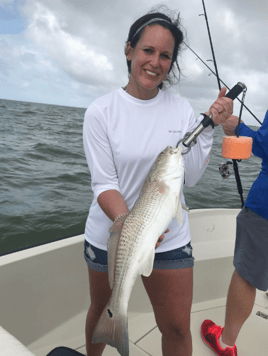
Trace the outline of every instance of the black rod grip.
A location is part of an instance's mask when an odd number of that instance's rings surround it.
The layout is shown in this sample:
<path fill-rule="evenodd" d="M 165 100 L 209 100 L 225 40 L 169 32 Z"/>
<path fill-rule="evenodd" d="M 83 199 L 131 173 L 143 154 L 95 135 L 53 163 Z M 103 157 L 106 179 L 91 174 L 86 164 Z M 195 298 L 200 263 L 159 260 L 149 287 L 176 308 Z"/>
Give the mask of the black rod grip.
<path fill-rule="evenodd" d="M 233 100 L 245 89 L 246 89 L 246 85 L 243 83 L 239 82 L 226 94 L 226 98 L 227 97 Z"/>

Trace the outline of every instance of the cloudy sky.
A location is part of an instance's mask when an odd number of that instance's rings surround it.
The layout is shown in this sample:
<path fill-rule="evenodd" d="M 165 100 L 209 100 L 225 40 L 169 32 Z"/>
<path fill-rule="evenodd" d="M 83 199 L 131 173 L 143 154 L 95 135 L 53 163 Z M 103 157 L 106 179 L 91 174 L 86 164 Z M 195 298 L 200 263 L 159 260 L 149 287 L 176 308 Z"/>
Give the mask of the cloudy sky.
<path fill-rule="evenodd" d="M 162 4 L 167 5 L 169 9 L 180 11 L 182 24 L 187 34 L 186 43 L 206 62 L 212 58 L 204 16 L 199 16 L 203 11 L 202 0 L 172 0 L 161 2 L 153 0 L 0 0 L 0 98 L 86 108 L 95 98 L 127 84 L 128 79 L 124 51 L 124 47 L 129 28 L 136 19 L 145 14 L 153 7 Z M 205 0 L 206 8 L 220 77 L 230 88 L 240 81 L 247 85 L 246 105 L 262 121 L 268 106 L 267 94 L 268 90 L 268 0 Z M 181 69 L 184 75 L 181 82 L 171 89 L 176 95 L 180 95 L 189 100 L 195 111 L 196 115 L 207 110 L 217 96 L 218 91 L 217 80 L 193 53 L 185 47 L 180 56 Z M 243 119 L 246 123 L 258 126 L 258 123 L 244 110 Z M 239 115 L 239 104 L 236 103 L 234 114 Z M 214 69 L 212 61 L 208 61 L 207 64 Z"/>

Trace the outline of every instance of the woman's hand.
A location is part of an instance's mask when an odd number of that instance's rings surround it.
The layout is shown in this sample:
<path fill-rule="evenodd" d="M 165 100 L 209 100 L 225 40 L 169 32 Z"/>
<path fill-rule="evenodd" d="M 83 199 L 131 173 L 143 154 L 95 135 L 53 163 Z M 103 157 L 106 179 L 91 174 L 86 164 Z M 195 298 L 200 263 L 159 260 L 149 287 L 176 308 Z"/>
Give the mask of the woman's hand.
<path fill-rule="evenodd" d="M 229 98 L 225 97 L 225 95 L 227 90 L 224 86 L 224 88 L 222 88 L 218 96 L 218 99 L 214 102 L 210 108 L 210 110 L 205 114 L 209 115 L 210 113 L 214 114 L 212 119 L 216 127 L 217 126 L 223 122 L 231 116 L 233 112 L 233 101 Z"/>
<path fill-rule="evenodd" d="M 158 247 L 163 240 L 165 236 L 163 235 L 165 234 L 162 234 L 158 240 L 156 244 L 155 249 Z M 168 233 L 170 230 L 168 229 L 163 233 Z"/>
<path fill-rule="evenodd" d="M 237 116 L 231 115 L 230 118 L 229 118 L 223 122 L 222 121 L 222 126 L 225 134 L 228 136 L 235 136 L 235 129 L 238 124 L 239 120 L 239 118 Z M 242 121 L 241 121 L 242 123 L 244 122 Z"/>

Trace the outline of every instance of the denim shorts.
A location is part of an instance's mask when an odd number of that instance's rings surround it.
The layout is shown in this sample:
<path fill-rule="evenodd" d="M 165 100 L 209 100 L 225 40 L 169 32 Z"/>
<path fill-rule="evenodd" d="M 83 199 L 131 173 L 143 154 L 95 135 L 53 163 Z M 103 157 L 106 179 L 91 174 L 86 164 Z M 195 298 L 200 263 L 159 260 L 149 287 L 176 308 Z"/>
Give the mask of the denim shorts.
<path fill-rule="evenodd" d="M 194 258 L 192 255 L 192 251 L 193 249 L 190 242 L 184 246 L 170 251 L 159 253 L 155 253 L 155 258 L 153 268 L 156 269 L 177 269 L 188 268 L 193 267 L 194 263 Z M 96 271 L 108 273 L 107 256 L 107 251 L 99 249 L 94 246 L 90 244 L 85 240 L 84 245 L 84 256 L 87 263 L 90 268 Z"/>
<path fill-rule="evenodd" d="M 244 206 L 237 217 L 237 227 L 235 248 L 234 259 L 233 263 L 236 270 L 240 276 L 241 276 L 258 289 L 264 291 L 268 290 L 268 220 L 257 214 L 245 206 Z"/>

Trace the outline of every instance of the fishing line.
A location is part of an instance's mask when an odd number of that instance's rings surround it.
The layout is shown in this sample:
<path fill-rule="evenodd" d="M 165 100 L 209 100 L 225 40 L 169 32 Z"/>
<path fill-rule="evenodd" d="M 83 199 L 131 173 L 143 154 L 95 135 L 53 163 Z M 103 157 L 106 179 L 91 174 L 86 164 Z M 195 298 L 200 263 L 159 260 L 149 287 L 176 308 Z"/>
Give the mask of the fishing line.
<path fill-rule="evenodd" d="M 205 20 L 206 20 L 207 27 L 210 43 L 213 59 L 213 61 L 215 68 L 217 80 L 218 82 L 219 90 L 221 90 L 221 88 L 217 66 L 216 59 L 214 52 L 212 40 L 210 33 L 209 25 L 204 0 L 202 0 L 203 7 L 204 11 Z M 244 205 L 243 190 L 241 181 L 238 168 L 237 160 L 236 160 L 234 156 L 232 159 L 235 175 L 237 186 L 238 192 L 240 196 L 242 206 L 241 207 L 242 209 Z M 242 110 L 242 104 L 241 106 L 239 122 L 239 128 L 240 126 Z M 244 94 L 245 95 L 246 90 L 246 86 L 243 90 Z M 239 137 L 239 133 L 238 132 L 237 138 Z M 245 96 L 243 96 L 243 100 L 244 98 Z M 237 144 L 239 143 L 238 141 Z"/>
<path fill-rule="evenodd" d="M 202 59 L 186 42 L 183 42 L 184 44 L 197 58 L 209 69 L 211 73 L 217 77 L 217 75 Z M 238 97 L 236 98 L 243 106 L 255 119 L 261 126 L 262 124 L 262 123 L 254 114 Z M 226 83 L 219 77 L 219 80 L 229 91 L 230 89 Z"/>

